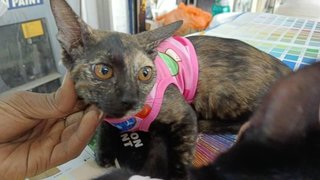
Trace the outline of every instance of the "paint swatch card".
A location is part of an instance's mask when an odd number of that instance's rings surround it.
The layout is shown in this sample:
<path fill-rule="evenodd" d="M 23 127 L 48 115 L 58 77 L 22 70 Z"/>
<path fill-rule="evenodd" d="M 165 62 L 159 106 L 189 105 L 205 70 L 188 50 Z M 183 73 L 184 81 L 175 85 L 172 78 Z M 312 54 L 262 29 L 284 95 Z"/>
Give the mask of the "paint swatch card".
<path fill-rule="evenodd" d="M 232 21 L 220 25 L 203 33 L 207 35 L 217 36 L 229 38 L 239 39 L 246 42 L 271 55 L 281 60 L 291 68 L 291 69 L 296 70 L 306 65 L 309 65 L 320 60 L 320 22 L 312 20 L 264 13 L 243 13 Z"/>

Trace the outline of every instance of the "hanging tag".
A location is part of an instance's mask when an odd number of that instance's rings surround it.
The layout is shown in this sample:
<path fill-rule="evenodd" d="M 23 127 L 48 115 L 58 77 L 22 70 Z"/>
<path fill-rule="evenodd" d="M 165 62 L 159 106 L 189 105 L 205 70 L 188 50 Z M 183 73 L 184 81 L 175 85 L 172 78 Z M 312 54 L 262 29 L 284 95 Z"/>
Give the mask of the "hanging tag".
<path fill-rule="evenodd" d="M 29 38 L 38 37 L 36 36 L 41 36 L 45 33 L 44 32 L 41 20 L 35 20 L 37 21 L 33 21 L 24 23 L 21 24 L 24 37 L 24 38 L 28 39 Z"/>

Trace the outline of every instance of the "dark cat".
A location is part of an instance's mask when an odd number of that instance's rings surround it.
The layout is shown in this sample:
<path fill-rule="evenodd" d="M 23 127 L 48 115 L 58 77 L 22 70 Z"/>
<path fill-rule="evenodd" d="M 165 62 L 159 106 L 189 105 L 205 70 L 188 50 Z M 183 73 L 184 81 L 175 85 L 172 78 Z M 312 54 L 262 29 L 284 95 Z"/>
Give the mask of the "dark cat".
<path fill-rule="evenodd" d="M 98 135 L 98 145 L 96 153 L 98 164 L 102 166 L 114 165 L 115 158 L 121 159 L 124 146 L 128 143 L 133 149 L 129 159 L 122 159 L 122 164 L 137 172 L 167 179 L 187 179 L 187 167 L 192 160 L 198 130 L 214 132 L 221 127 L 226 126 L 225 130 L 237 129 L 258 106 L 262 98 L 276 79 L 290 72 L 289 68 L 273 57 L 251 46 L 240 41 L 215 37 L 197 36 L 185 38 L 172 36 L 182 23 L 178 22 L 148 32 L 132 35 L 122 33 L 93 30 L 80 19 L 76 15 L 64 0 L 51 0 L 52 9 L 59 30 L 58 38 L 63 49 L 63 57 L 62 61 L 73 77 L 78 95 L 87 103 L 96 105 L 105 112 L 106 118 L 111 124 L 105 122 L 101 125 Z M 180 88 L 180 82 L 170 83 L 163 93 L 163 100 L 157 103 L 160 99 L 156 94 L 153 100 L 155 106 L 151 108 L 147 106 L 149 97 L 153 92 L 154 87 L 159 88 L 155 84 L 165 71 L 176 77 L 173 79 L 184 83 Z M 158 157 L 156 149 L 158 145 L 157 137 L 166 144 L 161 150 L 167 154 L 167 160 L 158 160 L 166 166 L 166 173 L 154 174 L 152 166 L 158 165 L 152 157 Z M 180 54 L 170 51 L 160 52 L 161 45 L 170 41 L 172 46 L 183 46 L 183 52 L 189 52 L 182 60 Z M 198 61 L 196 65 L 190 65 L 182 71 L 180 67 L 195 51 Z M 126 130 L 135 127 L 138 122 L 144 125 L 142 129 L 149 133 L 139 132 L 132 134 L 120 134 Z M 144 115 L 156 114 L 157 118 L 150 124 L 145 125 L 146 121 L 137 119 Z M 163 71 L 156 71 L 157 58 L 162 58 L 161 64 L 170 68 Z M 195 81 L 196 89 L 194 93 L 189 89 L 183 89 L 182 86 L 188 86 L 189 80 Z M 114 119 L 132 116 L 136 116 L 120 122 Z M 159 112 L 153 113 L 156 108 L 160 108 Z M 184 96 L 191 96 L 187 101 Z M 140 147 L 145 147 L 141 152 Z"/>
<path fill-rule="evenodd" d="M 239 140 L 231 149 L 218 157 L 212 165 L 198 169 L 191 169 L 191 180 L 227 179 L 234 180 L 258 179 L 261 180 L 280 179 L 278 180 L 291 179 L 318 179 L 320 176 L 320 158 L 319 154 L 320 150 L 320 78 L 320 63 L 316 63 L 279 80 L 273 87 L 270 92 L 264 99 L 262 104 L 244 127 L 246 127 Z M 113 173 L 97 178 L 103 180 L 113 179 L 122 180 L 126 180 L 133 175 L 128 172 L 119 170 Z M 162 154 L 163 158 L 167 155 Z M 142 180 L 149 178 L 140 178 Z"/>

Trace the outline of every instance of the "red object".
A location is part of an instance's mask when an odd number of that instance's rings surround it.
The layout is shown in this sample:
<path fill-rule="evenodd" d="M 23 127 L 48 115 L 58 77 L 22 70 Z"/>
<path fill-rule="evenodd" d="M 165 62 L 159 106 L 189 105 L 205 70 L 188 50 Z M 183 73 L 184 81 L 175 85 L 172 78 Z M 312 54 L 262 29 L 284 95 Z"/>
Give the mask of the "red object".
<path fill-rule="evenodd" d="M 143 119 L 143 118 L 147 117 L 147 116 L 151 111 L 151 107 L 149 105 L 145 104 L 142 110 L 137 114 L 135 115 L 138 117 Z"/>

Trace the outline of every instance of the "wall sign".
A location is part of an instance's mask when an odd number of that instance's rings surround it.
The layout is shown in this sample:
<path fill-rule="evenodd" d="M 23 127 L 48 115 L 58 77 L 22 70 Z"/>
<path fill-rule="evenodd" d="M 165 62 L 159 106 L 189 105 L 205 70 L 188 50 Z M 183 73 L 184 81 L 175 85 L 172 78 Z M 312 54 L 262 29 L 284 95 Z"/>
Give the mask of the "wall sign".
<path fill-rule="evenodd" d="M 0 0 L 4 3 L 7 4 L 8 10 L 14 9 L 27 7 L 39 5 L 42 5 L 44 0 Z"/>

